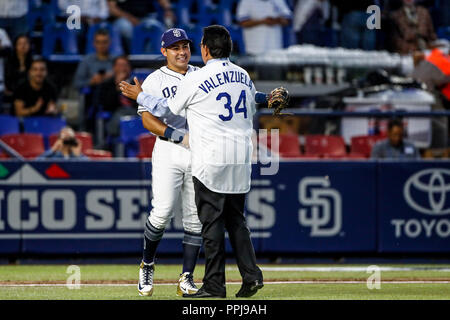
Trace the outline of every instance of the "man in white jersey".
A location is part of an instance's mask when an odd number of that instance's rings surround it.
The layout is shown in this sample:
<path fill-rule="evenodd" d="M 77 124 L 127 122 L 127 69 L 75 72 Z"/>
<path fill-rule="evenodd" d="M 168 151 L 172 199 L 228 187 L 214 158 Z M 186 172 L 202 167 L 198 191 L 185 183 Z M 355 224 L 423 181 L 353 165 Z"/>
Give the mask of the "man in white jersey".
<path fill-rule="evenodd" d="M 179 115 L 169 114 L 163 117 L 157 118 L 151 114 L 144 107 L 138 106 L 138 113 L 142 118 L 143 124 L 146 129 L 158 136 L 152 155 L 152 210 L 145 225 L 143 259 L 140 266 L 138 289 L 140 295 L 151 296 L 153 292 L 154 261 L 157 247 L 173 215 L 181 208 L 184 231 L 183 248 L 183 269 L 178 284 L 177 295 L 190 294 L 194 293 L 198 290 L 193 281 L 193 273 L 197 260 L 202 241 L 201 234 L 201 224 L 198 218 L 194 195 L 194 189 L 191 171 L 191 157 L 190 150 L 183 145 L 182 140 L 187 131 L 187 125 L 184 112 Z M 149 75 L 145 80 L 142 86 L 143 91 L 157 97 L 173 97 L 181 80 L 185 75 L 198 69 L 188 64 L 191 56 L 190 49 L 190 41 L 185 31 L 181 29 L 174 28 L 166 31 L 161 38 L 161 52 L 166 58 L 167 64 Z"/>
<path fill-rule="evenodd" d="M 244 215 L 245 196 L 250 187 L 253 117 L 255 110 L 255 88 L 247 72 L 229 61 L 232 45 L 229 33 L 224 27 L 215 25 L 204 28 L 201 49 L 202 58 L 206 66 L 195 72 L 189 73 L 180 81 L 176 95 L 167 99 L 157 97 L 141 92 L 137 95 L 140 90 L 139 85 L 133 86 L 125 82 L 120 83 L 120 87 L 124 95 L 135 99 L 155 116 L 163 116 L 169 113 L 180 114 L 185 110 L 189 127 L 189 141 L 192 159 L 192 170 L 195 192 L 195 197 L 199 218 L 202 223 L 202 235 L 206 261 L 203 285 L 196 294 L 184 294 L 183 297 L 201 298 L 226 297 L 225 276 L 225 230 L 228 231 L 230 242 L 236 255 L 236 259 L 243 283 L 236 297 L 250 297 L 263 287 L 263 274 L 256 264 L 256 257 Z"/>

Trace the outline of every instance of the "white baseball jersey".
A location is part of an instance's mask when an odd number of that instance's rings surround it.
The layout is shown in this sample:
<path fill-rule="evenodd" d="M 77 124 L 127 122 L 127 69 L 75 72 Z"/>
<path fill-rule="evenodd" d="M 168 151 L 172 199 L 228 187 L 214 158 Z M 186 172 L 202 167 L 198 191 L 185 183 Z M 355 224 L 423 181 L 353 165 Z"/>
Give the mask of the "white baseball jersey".
<path fill-rule="evenodd" d="M 174 96 L 177 90 L 179 83 L 184 76 L 181 74 L 171 70 L 168 67 L 164 66 L 149 75 L 142 84 L 143 91 L 157 97 L 169 98 Z M 175 129 L 185 132 L 187 131 L 187 123 L 184 111 L 178 115 L 170 114 L 158 118 L 167 125 Z M 198 67 L 188 65 L 188 69 L 187 74 L 199 69 Z M 146 109 L 139 104 L 137 112 L 140 116 Z"/>
<path fill-rule="evenodd" d="M 258 26 L 243 28 L 243 35 L 247 54 L 260 54 L 272 50 L 283 48 L 283 43 L 282 26 L 278 25 L 256 25 Z M 238 5 L 236 16 L 238 21 L 242 21 L 250 19 L 254 20 L 258 20 L 270 17 L 274 18 L 281 17 L 290 19 L 291 15 L 291 11 L 284 0 L 241 0 Z"/>
<path fill-rule="evenodd" d="M 168 141 L 157 139 L 152 154 L 152 210 L 148 218 L 151 224 L 158 229 L 165 229 L 170 224 L 171 218 L 175 216 L 175 221 L 179 220 L 179 215 L 175 214 L 181 210 L 182 216 L 182 224 L 185 231 L 196 233 L 201 233 L 201 223 L 198 218 L 195 202 L 195 195 L 191 172 L 191 151 L 178 144 Z M 144 92 L 160 98 L 166 98 L 173 97 L 177 91 L 177 88 L 180 82 L 185 76 L 170 69 L 164 66 L 150 74 L 145 80 L 142 86 Z M 187 131 L 187 125 L 186 118 L 181 115 L 175 115 L 169 112 L 163 117 L 158 118 L 171 127 L 183 131 Z M 139 105 L 137 114 L 142 115 L 142 112 L 147 111 L 143 106 Z M 188 74 L 200 68 L 188 65 Z M 174 225 L 179 225 L 176 221 Z"/>
<path fill-rule="evenodd" d="M 256 90 L 247 72 L 227 59 L 214 59 L 207 62 L 206 66 L 195 72 L 188 73 L 180 83 L 176 95 L 167 100 L 167 104 L 173 114 L 181 114 L 185 109 L 189 128 L 189 140 L 192 156 L 192 175 L 198 179 L 209 189 L 215 192 L 228 193 L 247 193 L 250 188 L 253 121 L 253 116 L 256 111 L 255 104 L 255 96 Z"/>

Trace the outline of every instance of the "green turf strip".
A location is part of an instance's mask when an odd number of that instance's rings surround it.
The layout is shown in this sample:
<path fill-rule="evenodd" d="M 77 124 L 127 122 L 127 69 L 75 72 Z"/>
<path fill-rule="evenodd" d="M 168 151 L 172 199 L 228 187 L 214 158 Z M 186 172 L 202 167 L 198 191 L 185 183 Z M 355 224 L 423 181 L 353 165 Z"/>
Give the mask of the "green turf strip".
<path fill-rule="evenodd" d="M 380 289 L 368 290 L 365 284 L 267 284 L 253 297 L 248 299 L 267 300 L 359 300 L 377 299 L 381 300 L 440 299 L 450 300 L 450 289 L 448 284 L 383 284 Z M 0 300 L 31 300 L 35 299 L 46 300 L 73 299 L 82 300 L 87 299 L 91 300 L 140 299 L 162 300 L 185 299 L 176 296 L 176 285 L 156 285 L 153 297 L 139 297 L 135 286 L 117 287 L 83 287 L 71 290 L 65 287 L 0 287 Z M 227 299 L 236 299 L 234 296 L 240 285 L 227 285 Z"/>
<path fill-rule="evenodd" d="M 66 281 L 69 276 L 66 272 L 68 265 L 15 265 L 7 266 L 0 266 L 0 282 L 13 282 L 17 281 L 26 282 Z M 89 281 L 93 282 L 98 281 L 110 282 L 123 281 L 133 282 L 137 281 L 139 265 L 84 265 L 80 264 L 81 276 L 81 281 Z M 264 271 L 264 278 L 276 280 L 325 280 L 329 279 L 352 280 L 366 280 L 370 274 L 363 272 L 315 272 L 309 271 L 305 272 L 295 271 Z M 381 276 L 382 280 L 392 280 L 401 279 L 406 280 L 435 279 L 450 280 L 450 272 L 446 272 L 425 270 L 419 271 L 387 271 L 381 272 Z M 155 273 L 155 281 L 170 281 L 176 282 L 181 271 L 181 265 L 157 265 Z M 226 275 L 227 281 L 240 281 L 240 276 L 235 265 L 227 265 L 234 270 L 227 270 Z M 204 265 L 198 265 L 195 272 L 195 281 L 200 282 L 204 273 Z M 432 267 L 449 268 L 450 266 L 446 265 L 422 265 L 419 267 Z M 261 265 L 261 267 L 268 266 L 275 266 L 273 265 Z"/>

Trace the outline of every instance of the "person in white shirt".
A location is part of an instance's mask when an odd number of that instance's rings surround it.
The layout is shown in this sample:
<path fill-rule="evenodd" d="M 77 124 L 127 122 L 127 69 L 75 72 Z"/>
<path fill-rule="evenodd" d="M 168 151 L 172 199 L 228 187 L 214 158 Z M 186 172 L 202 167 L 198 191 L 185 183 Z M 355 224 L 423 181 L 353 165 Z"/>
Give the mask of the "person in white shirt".
<path fill-rule="evenodd" d="M 12 40 L 22 34 L 26 34 L 29 30 L 27 19 L 27 14 L 29 10 L 29 4 L 28 0 L 0 0 L 0 27 L 6 30 Z"/>
<path fill-rule="evenodd" d="M 165 230 L 174 215 L 181 211 L 184 231 L 183 244 L 183 268 L 178 282 L 177 295 L 194 293 L 198 290 L 193 280 L 193 274 L 202 242 L 201 231 L 202 226 L 199 220 L 195 202 L 191 168 L 191 151 L 181 143 L 183 137 L 187 132 L 187 123 L 184 113 L 180 115 L 170 115 L 158 118 L 154 117 L 144 106 L 138 106 L 138 112 L 146 129 L 158 136 L 152 154 L 152 210 L 145 224 L 143 257 L 140 267 L 138 289 L 140 295 L 149 296 L 153 294 L 153 279 L 156 250 Z M 176 92 L 179 84 L 185 76 L 200 68 L 188 64 L 191 56 L 190 47 L 191 41 L 183 29 L 173 28 L 164 32 L 161 38 L 161 51 L 167 60 L 167 64 L 149 75 L 142 85 L 143 91 L 158 97 L 171 98 Z M 178 140 L 171 133 L 175 130 L 181 133 Z"/>
<path fill-rule="evenodd" d="M 3 111 L 3 97 L 5 89 L 5 79 L 4 74 L 5 76 L 4 67 L 4 57 L 8 54 L 10 50 L 12 45 L 8 35 L 5 30 L 0 28 L 0 113 L 4 112 Z"/>
<path fill-rule="evenodd" d="M 184 294 L 183 297 L 201 298 L 226 297 L 225 276 L 225 230 L 227 230 L 243 282 L 236 297 L 250 297 L 263 287 L 263 275 L 256 263 L 256 257 L 244 215 L 245 197 L 250 188 L 253 118 L 255 111 L 256 89 L 247 72 L 229 60 L 232 48 L 230 33 L 222 26 L 215 25 L 204 28 L 201 46 L 202 58 L 206 65 L 198 71 L 188 73 L 179 83 L 176 95 L 169 98 L 157 98 L 142 91 L 136 78 L 135 87 L 123 81 L 120 86 L 121 90 L 127 97 L 137 99 L 138 103 L 156 116 L 163 116 L 170 113 L 179 114 L 185 111 L 189 128 L 189 141 L 192 159 L 192 174 L 194 182 L 196 204 L 199 218 L 202 224 L 202 234 L 206 263 L 202 287 L 194 294 Z"/>
<path fill-rule="evenodd" d="M 291 17 L 291 11 L 284 0 L 241 0 L 238 5 L 236 14 L 238 22 L 243 29 L 243 33 L 245 46 L 245 50 L 247 54 L 256 55 L 269 51 L 283 48 L 283 27 L 289 24 Z"/>

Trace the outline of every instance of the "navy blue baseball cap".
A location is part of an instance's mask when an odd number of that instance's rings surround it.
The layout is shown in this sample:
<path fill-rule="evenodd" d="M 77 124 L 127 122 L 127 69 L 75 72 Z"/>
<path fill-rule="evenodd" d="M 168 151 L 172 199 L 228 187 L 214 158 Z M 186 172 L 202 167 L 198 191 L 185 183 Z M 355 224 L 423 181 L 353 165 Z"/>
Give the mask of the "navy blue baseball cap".
<path fill-rule="evenodd" d="M 162 48 L 166 48 L 179 41 L 186 40 L 190 42 L 192 42 L 188 37 L 185 31 L 185 30 L 178 28 L 171 28 L 164 32 L 162 36 L 161 37 L 161 46 Z"/>

